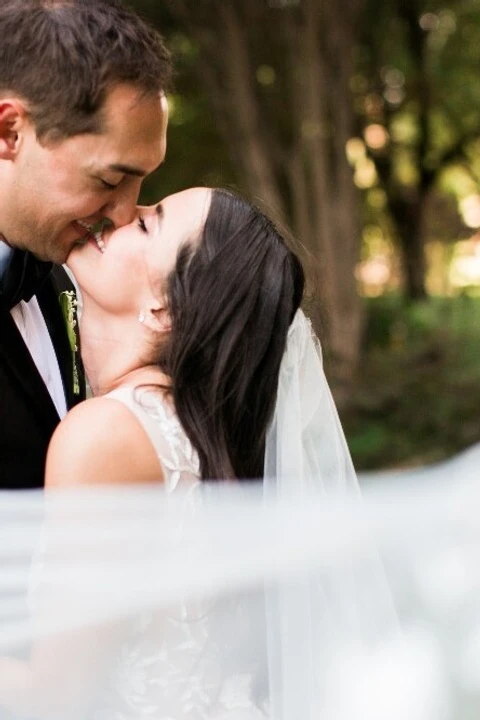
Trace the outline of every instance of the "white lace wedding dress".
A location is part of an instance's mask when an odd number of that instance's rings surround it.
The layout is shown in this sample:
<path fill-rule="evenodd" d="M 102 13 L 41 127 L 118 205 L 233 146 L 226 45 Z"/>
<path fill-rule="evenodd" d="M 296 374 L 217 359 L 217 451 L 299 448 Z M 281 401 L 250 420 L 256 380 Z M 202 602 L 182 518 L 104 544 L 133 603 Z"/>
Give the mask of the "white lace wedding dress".
<path fill-rule="evenodd" d="M 264 664 L 258 630 L 252 626 L 251 607 L 243 617 L 240 603 L 230 597 L 223 601 L 207 599 L 184 603 L 161 613 L 146 613 L 126 628 L 123 644 L 109 673 L 108 692 L 102 694 L 102 706 L 95 709 L 91 720 L 128 720 L 148 718 L 159 720 L 257 720 L 267 717 L 263 709 L 266 701 Z M 134 413 L 152 442 L 159 459 L 168 493 L 183 492 L 186 503 L 185 521 L 199 501 L 199 460 L 170 403 L 159 393 L 127 387 L 111 392 L 107 397 L 121 402 Z M 230 643 L 224 630 L 226 626 L 235 628 L 235 639 L 230 632 Z M 256 622 L 261 615 L 260 607 Z"/>

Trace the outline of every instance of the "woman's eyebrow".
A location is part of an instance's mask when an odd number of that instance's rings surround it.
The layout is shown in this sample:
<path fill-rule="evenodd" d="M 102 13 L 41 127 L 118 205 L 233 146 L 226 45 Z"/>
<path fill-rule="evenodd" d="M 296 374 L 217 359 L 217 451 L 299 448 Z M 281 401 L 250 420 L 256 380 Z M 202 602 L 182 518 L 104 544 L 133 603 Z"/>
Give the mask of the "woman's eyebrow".
<path fill-rule="evenodd" d="M 164 211 L 161 201 L 156 207 L 156 213 L 159 217 L 163 217 Z"/>

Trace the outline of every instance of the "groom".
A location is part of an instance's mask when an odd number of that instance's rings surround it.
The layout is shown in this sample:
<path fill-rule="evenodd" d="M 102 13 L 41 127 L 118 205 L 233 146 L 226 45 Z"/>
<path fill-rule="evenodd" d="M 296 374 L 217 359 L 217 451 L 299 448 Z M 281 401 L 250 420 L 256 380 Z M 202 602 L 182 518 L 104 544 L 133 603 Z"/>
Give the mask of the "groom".
<path fill-rule="evenodd" d="M 166 145 L 167 106 L 164 93 L 170 76 L 170 57 L 159 34 L 115 0 L 1 0 L 0 11 L 0 490 L 42 487 L 47 447 L 54 429 L 67 410 L 85 397 L 78 357 L 74 357 L 75 337 L 72 333 L 74 303 L 71 284 L 60 266 L 75 245 L 93 241 L 94 226 L 106 219 L 120 227 L 133 219 L 142 179 L 163 162 Z M 58 295 L 63 294 L 64 318 Z"/>

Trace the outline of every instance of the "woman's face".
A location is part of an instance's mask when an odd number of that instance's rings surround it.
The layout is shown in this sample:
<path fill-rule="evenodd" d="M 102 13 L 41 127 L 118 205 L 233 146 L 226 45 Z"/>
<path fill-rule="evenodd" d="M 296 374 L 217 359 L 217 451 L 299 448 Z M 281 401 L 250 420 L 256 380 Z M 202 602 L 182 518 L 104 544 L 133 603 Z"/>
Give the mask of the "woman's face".
<path fill-rule="evenodd" d="M 206 220 L 210 204 L 211 189 L 193 188 L 171 195 L 153 207 L 138 207 L 135 221 L 117 230 L 105 229 L 100 245 L 92 239 L 85 246 L 73 248 L 66 263 L 72 271 L 81 289 L 84 299 L 90 298 L 98 306 L 116 315 L 142 312 L 152 295 L 158 299 L 163 282 L 175 267 L 178 251 L 185 242 L 197 242 Z"/>

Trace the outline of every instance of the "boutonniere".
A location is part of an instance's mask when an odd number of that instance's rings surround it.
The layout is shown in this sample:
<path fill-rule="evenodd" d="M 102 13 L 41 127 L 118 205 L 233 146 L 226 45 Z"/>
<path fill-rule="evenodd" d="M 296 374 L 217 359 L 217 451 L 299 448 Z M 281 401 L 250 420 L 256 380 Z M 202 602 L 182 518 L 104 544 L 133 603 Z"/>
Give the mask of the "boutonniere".
<path fill-rule="evenodd" d="M 73 391 L 74 395 L 80 395 L 80 385 L 77 358 L 78 349 L 77 334 L 78 321 L 77 316 L 77 309 L 78 303 L 74 291 L 65 291 L 61 293 L 59 298 L 62 312 L 66 325 L 69 342 L 72 354 L 73 380 Z"/>

